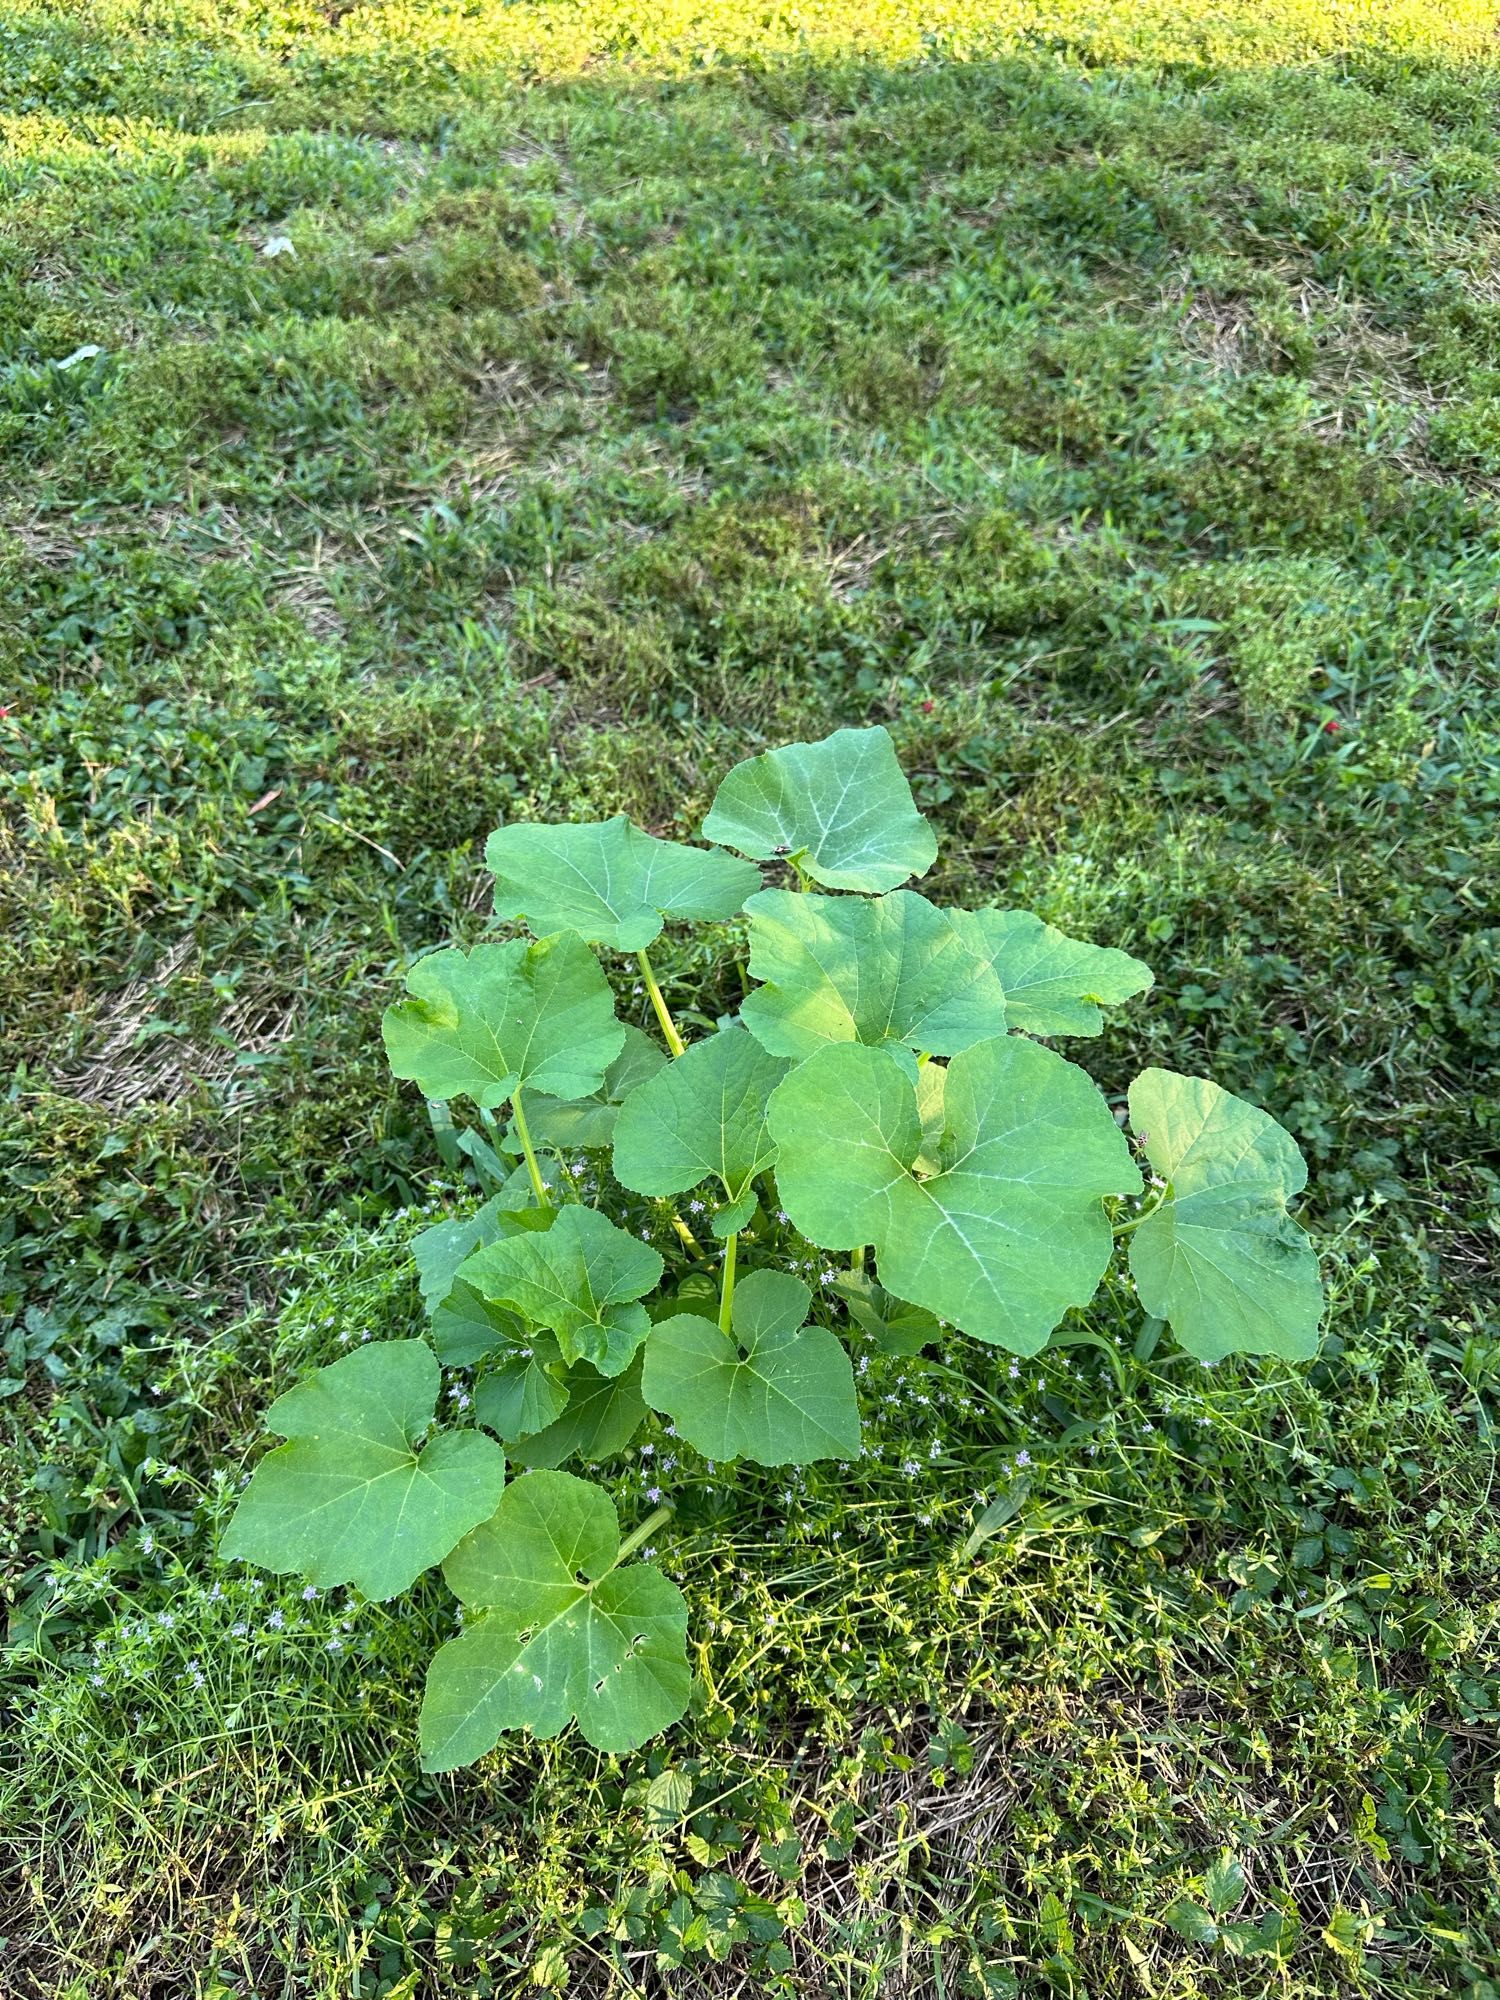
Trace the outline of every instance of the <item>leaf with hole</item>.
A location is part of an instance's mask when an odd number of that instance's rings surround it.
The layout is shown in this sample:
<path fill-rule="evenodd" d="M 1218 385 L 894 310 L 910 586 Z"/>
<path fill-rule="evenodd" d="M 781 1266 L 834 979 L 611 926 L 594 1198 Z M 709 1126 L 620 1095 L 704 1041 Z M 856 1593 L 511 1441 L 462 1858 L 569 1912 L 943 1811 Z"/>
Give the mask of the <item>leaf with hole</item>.
<path fill-rule="evenodd" d="M 987 909 L 950 912 L 953 928 L 969 949 L 991 966 L 1004 990 L 1008 1027 L 1037 1036 L 1095 1036 L 1102 1030 L 1102 1006 L 1121 1003 L 1152 987 L 1154 976 L 1148 966 L 1124 952 L 1074 939 L 1025 911 Z"/>
<path fill-rule="evenodd" d="M 754 1271 L 743 1278 L 733 1293 L 730 1334 L 705 1317 L 684 1315 L 657 1322 L 646 1344 L 643 1389 L 648 1404 L 671 1417 L 679 1434 L 705 1456 L 717 1460 L 748 1458 L 765 1466 L 807 1462 L 821 1458 L 854 1458 L 860 1450 L 860 1427 L 852 1368 L 843 1346 L 829 1329 L 804 1323 L 812 1297 L 807 1285 L 783 1272 Z"/>
<path fill-rule="evenodd" d="M 927 871 L 936 857 L 937 843 L 930 825 L 918 811 L 887 730 L 877 727 L 839 729 L 823 740 L 776 748 L 739 764 L 723 779 L 703 828 L 704 837 L 758 860 L 793 858 L 806 876 L 830 888 L 879 894 Z"/>
<path fill-rule="evenodd" d="M 827 1249 L 873 1244 L 883 1287 L 980 1337 L 1026 1355 L 1039 1350 L 1064 1312 L 1091 1299 L 1109 1259 L 1113 1239 L 1102 1199 L 1138 1189 L 1141 1180 L 1108 1107 L 1085 1073 L 1037 1043 L 1006 1035 L 960 1053 L 947 1065 L 940 1153 L 945 1169 L 921 1178 L 912 1170 L 925 1145 L 915 1083 L 892 1052 L 850 1044 L 830 1045 L 794 1070 L 772 1096 L 768 1124 L 780 1151 L 778 1186 L 782 1205 L 803 1234 Z"/>
<path fill-rule="evenodd" d="M 1236 1352 L 1275 1354 L 1287 1359 L 1311 1358 L 1317 1350 L 1323 1298 L 1316 1255 L 1305 1233 L 1288 1213 L 1288 1204 L 1305 1186 L 1306 1163 L 1291 1136 L 1269 1114 L 1203 1079 L 1150 1068 L 1130 1087 L 1130 1119 L 1157 1174 L 1167 1183 L 1167 1197 L 1132 1232 L 1129 1263 L 1145 1310 L 1168 1321 L 1182 1347 L 1208 1362 Z"/>
<path fill-rule="evenodd" d="M 746 906 L 751 922 L 749 972 L 764 983 L 745 997 L 740 1015 L 753 1034 L 774 1054 L 800 1060 L 830 1042 L 892 1043 L 945 1056 L 1006 1031 L 1006 995 L 987 958 L 972 951 L 944 913 L 917 893 L 902 890 L 871 899 L 767 890 L 751 898 Z"/>
<path fill-rule="evenodd" d="M 504 1456 L 494 1441 L 474 1430 L 443 1431 L 421 1444 L 434 1417 L 440 1381 L 438 1362 L 425 1342 L 408 1340 L 367 1344 L 309 1377 L 276 1399 L 266 1413 L 266 1426 L 289 1440 L 261 1460 L 230 1524 L 220 1551 L 226 1558 L 252 1561 L 277 1573 L 302 1572 L 317 1586 L 351 1583 L 373 1600 L 401 1592 L 493 1511 L 504 1486 Z"/>
<path fill-rule="evenodd" d="M 658 937 L 667 918 L 727 921 L 761 884 L 758 869 L 723 852 L 661 839 L 640 830 L 623 814 L 602 822 L 506 825 L 488 836 L 485 863 L 496 877 L 495 914 L 502 919 L 523 919 L 538 938 L 559 931 L 574 932 L 586 941 L 628 951 L 644 950 Z"/>
<path fill-rule="evenodd" d="M 678 1719 L 686 1708 L 692 1682 L 685 1649 L 687 1606 L 675 1585 L 646 1562 L 617 1567 L 621 1540 L 615 1509 L 604 1492 L 569 1474 L 538 1470 L 511 1483 L 493 1517 L 455 1549 L 444 1567 L 448 1582 L 471 1615 L 462 1634 L 439 1649 L 430 1666 L 420 1722 L 423 1767 L 434 1772 L 471 1763 L 491 1749 L 505 1730 L 525 1728 L 541 1739 L 555 1736 L 575 1717 L 586 1741 L 603 1752 L 631 1751 Z"/>
<path fill-rule="evenodd" d="M 598 963 L 580 938 L 566 932 L 531 944 L 522 939 L 435 952 L 413 965 L 406 979 L 410 998 L 387 1009 L 381 1026 L 393 1074 L 416 1082 L 429 1099 L 468 1095 L 484 1109 L 500 1105 L 524 1085 L 559 1098 L 583 1097 L 597 1089 L 624 1044 L 624 1028 L 615 1018 L 613 995 Z"/>
<path fill-rule="evenodd" d="M 742 1027 L 730 1026 L 699 1042 L 639 1087 L 621 1108 L 614 1138 L 613 1173 L 620 1184 L 639 1193 L 658 1196 L 684 1192 L 709 1179 L 716 1180 L 730 1204 L 753 1203 L 752 1180 L 774 1164 L 775 1149 L 766 1130 L 765 1111 L 770 1094 L 786 1073 L 787 1064 L 770 1054 Z"/>
<path fill-rule="evenodd" d="M 664 1267 L 660 1254 L 595 1211 L 575 1204 L 558 1211 L 549 1229 L 511 1236 L 478 1249 L 461 1268 L 459 1276 L 487 1299 L 521 1314 L 530 1323 L 556 1332 L 565 1361 L 589 1361 L 604 1374 L 619 1375 L 629 1364 L 651 1323 L 639 1300 L 659 1283 Z"/>

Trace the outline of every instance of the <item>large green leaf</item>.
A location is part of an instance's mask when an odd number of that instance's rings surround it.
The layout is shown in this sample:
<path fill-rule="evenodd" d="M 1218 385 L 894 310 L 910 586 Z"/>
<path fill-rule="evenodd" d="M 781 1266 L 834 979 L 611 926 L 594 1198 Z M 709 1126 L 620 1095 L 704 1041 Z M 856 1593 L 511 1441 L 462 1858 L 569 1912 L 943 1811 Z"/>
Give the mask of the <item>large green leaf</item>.
<path fill-rule="evenodd" d="M 444 1575 L 465 1606 L 483 1613 L 435 1654 L 429 1670 L 420 1723 L 423 1767 L 433 1772 L 471 1763 L 486 1753 L 506 1730 L 525 1728 L 541 1739 L 556 1736 L 575 1716 L 586 1741 L 604 1752 L 628 1752 L 669 1726 L 687 1707 L 691 1683 L 685 1648 L 687 1606 L 678 1588 L 648 1563 L 618 1567 L 619 1521 L 607 1494 L 582 1480 L 554 1471 L 535 1471 L 509 1485 L 496 1513 L 449 1556 Z"/>
<path fill-rule="evenodd" d="M 732 1336 L 704 1317 L 682 1314 L 656 1323 L 646 1345 L 643 1387 L 647 1402 L 672 1418 L 679 1434 L 709 1459 L 747 1458 L 766 1466 L 859 1455 L 860 1429 L 853 1375 L 848 1355 L 832 1331 L 803 1323 L 812 1297 L 807 1286 L 785 1273 L 758 1271 L 748 1274 L 735 1290 L 731 1314 Z"/>
<path fill-rule="evenodd" d="M 637 1088 L 658 1072 L 668 1060 L 663 1051 L 643 1031 L 627 1023 L 623 1050 L 610 1066 L 599 1089 L 587 1097 L 567 1100 L 529 1094 L 525 1106 L 530 1134 L 535 1144 L 570 1153 L 604 1148 L 611 1143 L 620 1104 Z"/>
<path fill-rule="evenodd" d="M 613 1173 L 621 1185 L 649 1196 L 681 1193 L 710 1178 L 717 1179 L 730 1205 L 742 1205 L 744 1221 L 753 1209 L 752 1179 L 775 1162 L 775 1149 L 764 1125 L 767 1100 L 788 1067 L 742 1028 L 733 1025 L 693 1045 L 634 1092 L 620 1109 L 614 1140 Z M 732 1218 L 739 1227 L 738 1206 Z"/>
<path fill-rule="evenodd" d="M 433 1420 L 440 1379 L 438 1364 L 425 1342 L 408 1340 L 367 1344 L 298 1384 L 271 1404 L 265 1424 L 290 1441 L 264 1457 L 240 1501 L 221 1548 L 225 1557 L 252 1561 L 276 1572 L 300 1571 L 318 1586 L 351 1582 L 372 1599 L 388 1598 L 403 1590 L 494 1510 L 504 1485 L 504 1457 L 494 1441 L 474 1430 L 440 1432 L 419 1449 L 418 1442 Z"/>
<path fill-rule="evenodd" d="M 931 827 L 918 811 L 887 730 L 877 727 L 839 729 L 821 742 L 777 748 L 736 765 L 722 781 L 703 827 L 704 836 L 759 860 L 794 858 L 805 875 L 830 888 L 879 893 L 927 872 L 936 857 L 937 843 Z"/>
<path fill-rule="evenodd" d="M 485 1109 L 504 1103 L 523 1085 L 559 1098 L 583 1097 L 598 1088 L 624 1041 L 623 1025 L 615 1019 L 613 996 L 600 966 L 581 939 L 567 932 L 529 944 L 523 939 L 438 951 L 417 962 L 406 977 L 411 998 L 387 1009 L 383 1021 L 385 1047 L 394 1074 L 416 1081 L 429 1099 L 468 1095 Z"/>
<path fill-rule="evenodd" d="M 1316 1353 L 1323 1300 L 1317 1258 L 1305 1232 L 1288 1214 L 1288 1204 L 1306 1185 L 1306 1165 L 1292 1137 L 1266 1113 L 1205 1079 L 1149 1068 L 1128 1092 L 1131 1121 L 1157 1174 L 1167 1183 L 1166 1199 L 1133 1231 L 1129 1262 L 1145 1311 L 1169 1322 L 1180 1344 L 1206 1361 L 1236 1352 L 1269 1353 L 1300 1360 Z"/>
<path fill-rule="evenodd" d="M 851 1044 L 829 1045 L 792 1072 L 772 1097 L 768 1125 L 780 1149 L 778 1185 L 782 1205 L 805 1236 L 828 1249 L 874 1244 L 882 1286 L 981 1338 L 1028 1355 L 1040 1349 L 1065 1311 L 1090 1299 L 1109 1261 L 1112 1237 L 1102 1198 L 1139 1189 L 1141 1179 L 1110 1111 L 1086 1074 L 1040 1044 L 1006 1035 L 957 1054 L 946 1067 L 942 1130 L 935 1147 L 942 1170 L 920 1178 L 912 1169 L 926 1154 L 916 1086 L 893 1052 Z"/>
<path fill-rule="evenodd" d="M 512 1441 L 509 1456 L 523 1466 L 551 1468 L 574 1456 L 594 1464 L 619 1452 L 629 1443 L 648 1411 L 642 1393 L 642 1356 L 639 1352 L 629 1367 L 620 1376 L 605 1376 L 585 1362 L 568 1369 L 562 1381 L 568 1398 L 566 1408 L 545 1428 Z"/>
<path fill-rule="evenodd" d="M 627 1367 L 650 1325 L 644 1306 L 635 1303 L 658 1284 L 664 1267 L 659 1253 L 591 1209 L 575 1204 L 561 1210 L 547 1231 L 519 1234 L 482 1247 L 467 1260 L 458 1274 L 485 1298 L 522 1314 L 531 1323 L 555 1331 L 566 1362 L 589 1361 L 604 1374 L 617 1375 Z"/>
<path fill-rule="evenodd" d="M 1153 985 L 1151 968 L 1122 951 L 1073 939 L 1025 910 L 988 910 L 949 913 L 955 929 L 975 953 L 990 961 L 1004 989 L 1008 1027 L 1039 1036 L 1091 1036 L 1099 1033 L 1103 1024 L 1101 1006 L 1121 1003 Z"/>
<path fill-rule="evenodd" d="M 721 852 L 660 839 L 637 828 L 622 814 L 603 822 L 505 825 L 489 836 L 485 863 L 496 876 L 495 913 L 500 918 L 524 919 L 535 936 L 570 930 L 590 942 L 630 951 L 645 949 L 660 935 L 665 917 L 721 921 L 735 915 L 761 882 L 755 867 Z"/>
<path fill-rule="evenodd" d="M 745 997 L 740 1014 L 754 1035 L 774 1054 L 801 1059 L 829 1042 L 896 1043 L 945 1056 L 1003 1032 L 1007 1026 L 1006 995 L 986 956 L 970 951 L 945 914 L 917 893 L 901 891 L 870 899 L 769 890 L 752 897 L 746 907 L 751 920 L 749 973 L 766 983 Z"/>

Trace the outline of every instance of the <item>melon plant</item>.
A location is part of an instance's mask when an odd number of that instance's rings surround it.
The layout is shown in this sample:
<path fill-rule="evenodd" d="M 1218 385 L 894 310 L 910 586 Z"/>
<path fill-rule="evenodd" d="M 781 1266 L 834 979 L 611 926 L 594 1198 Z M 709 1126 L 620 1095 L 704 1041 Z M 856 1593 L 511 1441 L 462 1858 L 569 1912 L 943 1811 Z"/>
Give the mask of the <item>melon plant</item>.
<path fill-rule="evenodd" d="M 708 1460 L 776 1466 L 860 1454 L 860 1401 L 846 1341 L 857 1336 L 905 1354 L 977 1340 L 1025 1357 L 1083 1330 L 1063 1327 L 1123 1256 L 1145 1317 L 1206 1362 L 1239 1352 L 1302 1359 L 1315 1353 L 1322 1303 L 1317 1257 L 1288 1208 L 1306 1181 L 1298 1146 L 1268 1114 L 1205 1079 L 1151 1067 L 1131 1085 L 1123 1124 L 1087 1074 L 1051 1044 L 1099 1032 L 1104 1010 L 1148 989 L 1153 974 L 1133 956 L 1072 938 L 1022 910 L 945 910 L 913 889 L 938 852 L 883 728 L 872 726 L 771 750 L 728 772 L 695 846 L 657 838 L 620 816 L 600 823 L 503 825 L 487 842 L 497 917 L 527 933 L 422 956 L 382 1024 L 391 1068 L 422 1091 L 450 1145 L 481 1165 L 493 1192 L 477 1210 L 430 1226 L 413 1243 L 428 1336 L 366 1343 L 292 1388 L 266 1414 L 282 1442 L 258 1464 L 228 1529 L 225 1554 L 388 1599 L 437 1563 L 463 1608 L 462 1630 L 432 1657 L 421 1715 L 422 1761 L 434 1771 L 473 1762 L 513 1728 L 549 1737 L 573 1722 L 599 1750 L 627 1751 L 676 1721 L 689 1702 L 688 1607 L 674 1582 L 637 1554 L 670 1510 L 670 1500 L 623 1538 L 614 1502 L 586 1470 L 622 1451 L 653 1411 Z M 749 938 L 739 1014 L 688 1041 L 672 1018 L 649 955 L 665 924 L 741 920 Z M 796 1239 L 848 1257 L 823 1301 L 788 1267 Z M 672 1265 L 627 1222 L 645 1196 L 671 1205 Z M 600 951 L 648 1003 L 661 1040 L 622 1018 Z M 474 1371 L 465 1423 L 436 1417 L 442 1368 Z M 597 1206 L 579 1199 L 579 1158 L 593 1160 Z M 466 1129 L 442 1107 L 459 1098 L 474 1108 Z"/>

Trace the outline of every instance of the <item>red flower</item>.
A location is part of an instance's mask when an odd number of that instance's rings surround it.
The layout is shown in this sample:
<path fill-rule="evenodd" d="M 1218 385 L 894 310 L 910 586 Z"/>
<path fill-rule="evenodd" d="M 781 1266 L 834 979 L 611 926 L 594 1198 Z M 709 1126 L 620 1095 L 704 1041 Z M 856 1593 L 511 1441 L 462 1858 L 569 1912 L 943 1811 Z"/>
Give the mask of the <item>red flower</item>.
<path fill-rule="evenodd" d="M 1330 719 L 1325 723 L 1324 728 L 1325 732 L 1330 734 L 1339 733 L 1341 726 L 1337 720 Z"/>
<path fill-rule="evenodd" d="M 929 713 L 933 712 L 935 705 L 933 700 L 929 699 L 922 702 L 922 709 L 924 713 Z"/>

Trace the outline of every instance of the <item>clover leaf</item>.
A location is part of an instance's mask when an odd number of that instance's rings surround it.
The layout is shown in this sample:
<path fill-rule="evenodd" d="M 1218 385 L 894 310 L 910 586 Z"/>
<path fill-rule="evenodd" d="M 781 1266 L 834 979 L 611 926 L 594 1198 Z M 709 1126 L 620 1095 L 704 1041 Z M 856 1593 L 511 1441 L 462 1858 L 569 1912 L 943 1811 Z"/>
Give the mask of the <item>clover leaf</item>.
<path fill-rule="evenodd" d="M 660 839 L 638 828 L 623 814 L 602 822 L 505 825 L 489 836 L 485 863 L 496 877 L 495 914 L 502 919 L 524 919 L 535 936 L 568 930 L 590 942 L 629 951 L 645 950 L 659 935 L 666 917 L 721 921 L 735 915 L 760 883 L 759 870 L 722 852 Z"/>
<path fill-rule="evenodd" d="M 623 1186 L 651 1196 L 681 1193 L 711 1178 L 718 1181 L 730 1206 L 727 1219 L 730 1227 L 742 1226 L 754 1210 L 753 1178 L 774 1164 L 775 1149 L 766 1130 L 765 1113 L 769 1096 L 788 1068 L 741 1027 L 731 1026 L 695 1044 L 633 1092 L 621 1108 L 615 1130 L 612 1173 Z M 724 1217 L 715 1217 L 715 1234 L 723 1233 Z"/>
<path fill-rule="evenodd" d="M 627 1367 L 650 1326 L 645 1309 L 636 1302 L 658 1284 L 664 1267 L 660 1254 L 593 1210 L 574 1204 L 559 1211 L 549 1228 L 515 1235 L 479 1248 L 462 1266 L 458 1275 L 485 1298 L 522 1314 L 530 1323 L 555 1331 L 565 1362 L 589 1361 L 604 1374 L 617 1375 Z"/>
<path fill-rule="evenodd" d="M 605 1492 L 568 1474 L 543 1469 L 510 1484 L 494 1516 L 465 1540 L 444 1565 L 447 1581 L 473 1616 L 460 1636 L 441 1647 L 430 1664 L 420 1723 L 423 1767 L 434 1772 L 473 1762 L 489 1751 L 506 1729 L 527 1728 L 540 1739 L 555 1736 L 575 1717 L 587 1742 L 607 1753 L 632 1750 L 677 1720 L 686 1708 L 692 1682 L 685 1649 L 687 1606 L 677 1587 L 648 1563 L 618 1567 L 620 1540 L 617 1514 Z"/>
<path fill-rule="evenodd" d="M 266 1426 L 289 1440 L 260 1461 L 221 1545 L 225 1557 L 252 1561 L 277 1573 L 300 1571 L 317 1585 L 352 1583 L 371 1599 L 386 1599 L 402 1591 L 494 1510 L 504 1486 L 504 1456 L 494 1441 L 474 1430 L 441 1431 L 419 1448 L 418 1442 L 433 1421 L 440 1379 L 437 1361 L 424 1341 L 408 1340 L 369 1344 L 323 1368 L 276 1399 L 266 1413 Z"/>
<path fill-rule="evenodd" d="M 877 727 L 839 729 L 820 742 L 796 744 L 768 751 L 734 767 L 722 781 L 702 829 L 705 837 L 758 860 L 785 857 L 794 860 L 803 873 L 826 887 L 876 893 L 896 888 L 909 878 L 927 873 L 938 849 L 932 828 L 917 809 L 887 730 Z"/>
<path fill-rule="evenodd" d="M 1102 1005 L 1121 1003 L 1155 983 L 1150 967 L 1127 953 L 1074 939 L 1025 911 L 988 909 L 950 914 L 954 929 L 970 948 L 992 965 L 1004 990 L 1008 1027 L 1038 1036 L 1093 1036 L 1103 1027 Z"/>
<path fill-rule="evenodd" d="M 730 1334 L 706 1318 L 686 1313 L 657 1322 L 646 1344 L 643 1388 L 648 1403 L 671 1417 L 679 1434 L 705 1456 L 717 1460 L 747 1458 L 764 1465 L 798 1464 L 825 1457 L 852 1458 L 860 1451 L 860 1429 L 853 1374 L 847 1352 L 827 1328 L 803 1324 L 812 1296 L 806 1285 L 784 1273 L 756 1270 L 741 1280 L 733 1295 Z"/>
<path fill-rule="evenodd" d="M 748 995 L 741 1006 L 741 1018 L 763 1045 L 775 1054 L 801 1059 L 829 1042 L 898 1043 L 918 1051 L 948 1055 L 1006 1030 L 1006 995 L 985 954 L 970 949 L 945 914 L 916 892 L 900 891 L 870 899 L 769 890 L 753 896 L 746 906 L 751 922 L 750 974 L 766 983 Z"/>
<path fill-rule="evenodd" d="M 615 1019 L 613 997 L 601 968 L 581 939 L 566 932 L 530 944 L 521 939 L 436 952 L 416 962 L 407 976 L 408 999 L 387 1009 L 381 1024 L 390 1065 L 396 1076 L 415 1081 L 429 1099 L 467 1095 L 484 1109 L 502 1104 L 524 1085 L 563 1098 L 582 1097 L 597 1089 L 624 1044 L 624 1026 Z"/>
<path fill-rule="evenodd" d="M 1008 1035 L 977 1044 L 946 1065 L 939 1171 L 920 1177 L 913 1171 L 925 1145 L 916 1085 L 891 1051 L 848 1044 L 827 1046 L 793 1071 L 772 1096 L 768 1122 L 779 1149 L 778 1187 L 782 1204 L 801 1233 L 828 1249 L 874 1244 L 883 1287 L 983 1338 L 1027 1355 L 1040 1349 L 1065 1311 L 1090 1299 L 1109 1261 L 1112 1238 L 1101 1200 L 1139 1188 L 1140 1178 L 1108 1107 L 1085 1073 L 1039 1044 Z"/>
<path fill-rule="evenodd" d="M 1306 1185 L 1306 1164 L 1293 1139 L 1271 1116 L 1207 1080 L 1152 1068 L 1138 1077 L 1128 1093 L 1131 1121 L 1155 1170 L 1167 1184 L 1166 1197 L 1133 1231 L 1129 1262 L 1145 1311 L 1169 1322 L 1180 1344 L 1203 1360 L 1215 1360 L 1234 1352 L 1268 1353 L 1299 1360 L 1316 1354 L 1323 1299 L 1317 1257 L 1303 1229 L 1288 1215 L 1288 1204 Z"/>

